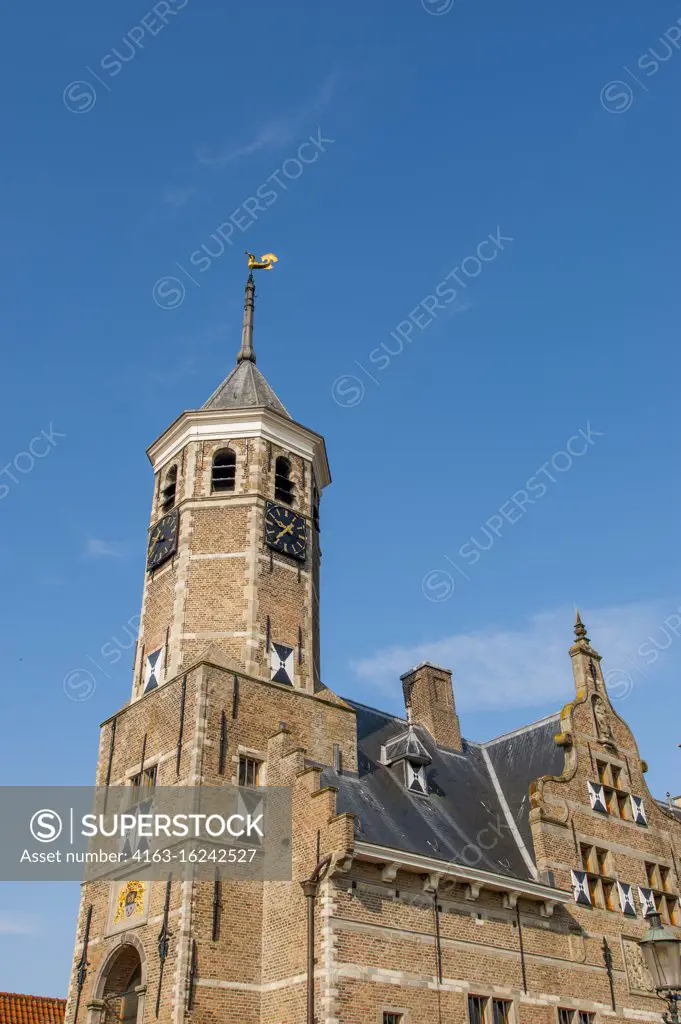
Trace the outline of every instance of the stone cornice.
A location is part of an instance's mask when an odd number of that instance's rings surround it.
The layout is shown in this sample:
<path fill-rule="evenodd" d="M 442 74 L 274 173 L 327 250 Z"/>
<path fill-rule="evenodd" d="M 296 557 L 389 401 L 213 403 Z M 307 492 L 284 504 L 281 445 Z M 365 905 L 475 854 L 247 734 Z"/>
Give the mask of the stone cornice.
<path fill-rule="evenodd" d="M 265 407 L 228 410 L 199 410 L 183 412 L 148 449 L 147 453 L 155 473 L 191 441 L 220 440 L 261 437 L 313 462 L 316 480 L 321 490 L 331 482 L 330 472 L 324 438 L 300 424 Z"/>
<path fill-rule="evenodd" d="M 526 898 L 543 904 L 547 913 L 551 913 L 556 904 L 572 904 L 573 894 L 536 882 L 514 878 L 453 863 L 393 849 L 357 840 L 354 850 L 354 858 L 378 864 L 389 865 L 405 871 L 431 876 L 437 875 L 442 879 L 459 881 L 468 884 L 471 889 L 478 892 L 483 889 L 504 893 L 510 896 Z"/>

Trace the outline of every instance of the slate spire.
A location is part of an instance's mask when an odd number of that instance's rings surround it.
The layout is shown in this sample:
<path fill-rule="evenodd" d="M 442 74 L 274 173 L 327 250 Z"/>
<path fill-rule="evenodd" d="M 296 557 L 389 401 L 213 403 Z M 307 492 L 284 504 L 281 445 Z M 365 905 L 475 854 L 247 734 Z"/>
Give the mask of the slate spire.
<path fill-rule="evenodd" d="M 255 284 L 252 271 L 248 276 L 245 292 L 245 299 L 241 347 L 237 359 L 237 365 L 244 361 L 249 361 L 255 364 L 256 360 L 253 344 L 253 330 L 254 312 Z"/>
<path fill-rule="evenodd" d="M 237 356 L 236 365 L 218 388 L 203 405 L 202 409 L 230 409 L 254 407 L 265 407 L 273 410 L 288 418 L 289 414 L 261 372 L 257 369 L 253 341 L 255 285 L 254 278 L 251 271 L 246 284 L 241 346 Z"/>

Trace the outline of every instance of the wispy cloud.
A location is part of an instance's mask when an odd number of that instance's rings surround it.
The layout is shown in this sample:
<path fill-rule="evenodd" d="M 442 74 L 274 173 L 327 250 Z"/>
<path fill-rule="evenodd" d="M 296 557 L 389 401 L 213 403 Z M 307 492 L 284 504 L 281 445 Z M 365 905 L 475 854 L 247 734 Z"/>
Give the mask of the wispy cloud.
<path fill-rule="evenodd" d="M 0 911 L 0 935 L 28 935 L 35 936 L 41 934 L 42 929 L 40 919 L 30 915 L 8 911 Z"/>
<path fill-rule="evenodd" d="M 124 552 L 121 545 L 96 538 L 91 537 L 86 540 L 85 551 L 86 555 L 93 557 L 108 557 L 119 558 L 124 557 Z"/>
<path fill-rule="evenodd" d="M 394 694 L 399 685 L 399 676 L 421 661 L 429 660 L 454 670 L 457 707 L 461 710 L 486 710 L 543 705 L 554 699 L 559 707 L 574 691 L 567 649 L 573 641 L 574 608 L 564 607 L 532 616 L 525 626 L 515 629 L 493 626 L 471 633 L 455 633 L 430 642 L 420 642 L 387 648 L 351 664 L 358 677 L 381 692 Z M 673 608 L 673 602 L 655 601 L 582 611 L 593 645 L 603 657 L 604 673 L 621 666 L 634 676 L 638 664 L 643 682 L 650 671 L 637 653 L 639 646 L 649 638 L 659 637 L 662 624 Z"/>
<path fill-rule="evenodd" d="M 187 205 L 197 193 L 198 189 L 192 185 L 175 187 L 169 186 L 164 189 L 161 195 L 161 202 L 165 205 L 169 206 L 174 209 L 180 209 Z"/>
<path fill-rule="evenodd" d="M 231 144 L 217 151 L 203 150 L 199 151 L 198 158 L 200 164 L 207 167 L 220 168 L 263 150 L 282 148 L 295 140 L 300 132 L 308 127 L 310 121 L 326 107 L 336 93 L 340 78 L 340 73 L 337 68 L 326 77 L 314 95 L 294 109 L 262 124 L 251 139 L 236 145 Z"/>

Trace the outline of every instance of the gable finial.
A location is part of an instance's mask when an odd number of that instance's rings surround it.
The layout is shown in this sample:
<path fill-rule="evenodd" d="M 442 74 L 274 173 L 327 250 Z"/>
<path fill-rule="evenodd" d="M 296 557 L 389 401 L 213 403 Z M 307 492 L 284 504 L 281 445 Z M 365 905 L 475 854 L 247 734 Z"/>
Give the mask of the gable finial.
<path fill-rule="evenodd" d="M 585 640 L 587 644 L 591 643 L 587 634 L 587 630 L 581 619 L 580 614 L 578 609 L 576 609 L 576 618 L 574 628 L 575 635 L 578 641 Z"/>

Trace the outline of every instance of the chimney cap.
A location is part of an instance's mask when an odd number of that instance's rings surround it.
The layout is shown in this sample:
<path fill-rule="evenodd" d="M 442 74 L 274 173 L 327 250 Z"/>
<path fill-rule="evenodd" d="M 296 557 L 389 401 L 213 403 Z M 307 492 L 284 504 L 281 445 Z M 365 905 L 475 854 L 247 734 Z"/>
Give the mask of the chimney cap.
<path fill-rule="evenodd" d="M 430 668 L 452 676 L 452 669 L 437 665 L 429 661 L 423 661 L 400 676 L 400 680 L 404 680 L 422 668 Z"/>

